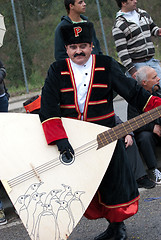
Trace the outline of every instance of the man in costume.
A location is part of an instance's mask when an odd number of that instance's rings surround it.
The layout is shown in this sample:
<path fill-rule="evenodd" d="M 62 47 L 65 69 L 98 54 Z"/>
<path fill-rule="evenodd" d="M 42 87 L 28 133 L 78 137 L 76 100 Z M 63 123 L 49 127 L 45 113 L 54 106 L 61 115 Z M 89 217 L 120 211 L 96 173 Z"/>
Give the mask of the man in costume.
<path fill-rule="evenodd" d="M 152 36 L 159 37 L 161 36 L 161 29 L 153 21 L 151 17 L 145 10 L 137 8 L 137 0 L 116 0 L 117 4 L 120 9 L 116 15 L 116 20 L 112 30 L 112 33 L 115 41 L 116 49 L 121 60 L 123 64 L 127 69 L 128 73 L 134 78 L 138 69 L 142 66 L 150 66 L 154 68 L 158 74 L 161 79 L 161 68 L 158 60 L 154 58 L 155 50 L 154 45 L 152 41 Z"/>
<path fill-rule="evenodd" d="M 161 173 L 159 169 L 157 167 L 156 148 L 157 146 L 161 146 L 161 123 L 160 118 L 152 122 L 147 124 L 140 128 L 135 131 L 135 139 L 144 160 L 148 168 L 148 174 L 150 179 L 152 180 L 157 184 L 161 184 Z M 161 98 L 161 92 L 159 84 L 160 79 L 154 69 L 148 66 L 143 66 L 145 67 L 142 67 L 138 70 L 136 75 L 136 79 L 139 85 L 140 85 L 149 92 L 153 95 Z M 130 105 L 128 105 L 128 118 L 130 119 L 135 117 L 139 115 L 140 113 L 136 108 Z"/>
<path fill-rule="evenodd" d="M 133 131 L 132 133 L 129 133 L 122 139 L 125 144 L 125 146 L 128 158 L 137 183 L 138 187 L 139 188 L 143 188 L 150 189 L 154 187 L 155 187 L 156 184 L 151 180 L 149 178 L 146 171 L 141 157 L 135 140 Z M 117 125 L 123 123 L 119 116 L 115 114 L 116 123 Z"/>
<path fill-rule="evenodd" d="M 141 110 L 146 111 L 161 105 L 161 99 L 156 97 L 152 96 L 140 86 L 131 78 L 127 78 L 120 68 L 120 66 L 112 57 L 101 55 L 92 55 L 92 38 L 93 24 L 89 22 L 84 22 L 62 27 L 61 30 L 69 58 L 61 61 L 54 62 L 50 67 L 42 90 L 41 101 L 40 117 L 45 135 L 48 144 L 56 144 L 60 153 L 70 160 L 74 152 L 62 123 L 61 117 L 68 117 L 80 120 L 87 121 L 109 127 L 115 127 L 115 115 L 113 105 L 113 90 L 126 99 L 126 101 L 137 107 Z M 135 180 L 126 155 L 125 146 L 122 140 L 118 140 L 114 153 L 108 168 L 96 193 L 85 213 L 85 216 L 90 219 L 106 218 L 109 223 L 107 230 L 94 239 L 99 240 L 114 238 L 116 240 L 123 240 L 127 239 L 126 227 L 123 221 L 136 213 L 138 209 L 139 194 Z"/>

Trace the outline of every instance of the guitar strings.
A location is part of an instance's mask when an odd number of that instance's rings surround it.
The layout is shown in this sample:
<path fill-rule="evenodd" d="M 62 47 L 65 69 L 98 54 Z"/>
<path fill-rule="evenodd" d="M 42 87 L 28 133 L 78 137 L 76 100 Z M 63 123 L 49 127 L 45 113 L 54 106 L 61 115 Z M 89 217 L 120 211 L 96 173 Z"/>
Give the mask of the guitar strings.
<path fill-rule="evenodd" d="M 35 176 L 35 172 L 32 170 L 30 170 L 8 181 L 8 184 L 11 186 L 9 187 L 13 187 L 25 181 L 26 181 Z M 47 171 L 61 164 L 59 157 L 58 157 L 54 159 L 35 168 L 35 169 L 38 174 L 42 174 L 42 173 Z M 96 140 L 92 140 L 92 141 L 85 144 L 76 149 L 75 150 L 75 157 L 77 157 L 87 152 L 88 151 L 93 149 L 97 147 L 98 145 Z"/>
<path fill-rule="evenodd" d="M 60 158 L 55 158 L 57 159 L 51 160 L 51 161 L 40 166 L 36 168 L 34 169 L 39 173 L 37 174 L 42 173 L 61 164 L 60 160 L 58 159 Z M 9 181 L 10 182 L 7 182 L 13 186 L 21 183 L 22 182 L 23 182 L 29 179 L 34 176 L 35 176 L 34 172 L 32 170 L 28 171 L 28 172 L 21 175 Z M 81 152 L 76 153 L 76 157 L 88 151 L 96 146 L 97 146 L 97 144 L 95 145 L 89 147 L 91 148 L 87 148 L 80 151 Z"/>
<path fill-rule="evenodd" d="M 152 117 L 152 115 L 148 113 L 150 112 L 144 113 L 144 116 L 140 115 L 139 119 L 137 117 L 130 120 L 124 123 L 118 125 L 100 134 L 101 135 L 103 135 L 103 138 L 101 140 L 101 145 L 103 146 L 118 139 L 124 135 L 125 135 L 125 128 L 128 135 L 129 131 L 133 131 L 139 127 L 140 127 L 157 118 L 161 115 L 155 110 Z M 35 168 L 35 169 L 38 174 L 42 174 L 42 173 L 51 169 L 61 164 L 60 159 L 56 158 Z M 35 176 L 35 173 L 31 170 L 27 172 L 16 177 L 9 181 L 8 182 L 11 187 L 12 187 L 21 183 Z M 75 153 L 75 157 L 77 157 L 82 154 L 83 154 L 92 149 L 97 147 L 99 143 L 95 140 L 83 145 L 75 150 L 76 154 Z M 115 130 L 117 130 L 117 134 L 116 132 Z"/>
<path fill-rule="evenodd" d="M 160 115 L 158 111 L 157 113 L 155 109 L 153 110 L 155 111 L 152 116 L 149 112 L 139 115 L 139 116 L 132 119 L 124 123 L 118 125 L 113 128 L 110 129 L 110 130 L 100 134 L 101 138 L 100 148 L 124 136 L 129 133 L 131 130 L 131 132 L 142 126 L 159 117 Z M 117 130 L 117 134 L 116 132 Z M 142 116 L 143 115 L 145 116 Z M 126 134 L 125 133 L 126 131 Z"/>
<path fill-rule="evenodd" d="M 55 159 L 43 164 L 36 168 L 34 169 L 39 173 L 37 174 L 42 174 L 42 173 L 55 167 L 61 164 L 59 158 L 57 158 Z M 25 181 L 26 181 L 35 176 L 35 172 L 34 174 L 33 170 L 31 170 L 13 179 L 8 182 L 12 187 Z M 82 154 L 83 154 L 91 149 L 92 149 L 97 146 L 97 143 L 93 145 L 87 147 L 85 146 L 91 144 L 89 143 L 87 144 L 82 146 L 75 150 L 76 154 L 75 156 L 77 157 Z M 103 139 L 103 144 L 107 143 L 107 139 L 105 139 L 104 141 Z M 122 130 L 119 132 L 123 132 L 121 127 L 120 127 L 116 130 Z M 108 132 L 107 130 L 106 132 Z M 85 147 L 87 148 L 84 148 Z"/>

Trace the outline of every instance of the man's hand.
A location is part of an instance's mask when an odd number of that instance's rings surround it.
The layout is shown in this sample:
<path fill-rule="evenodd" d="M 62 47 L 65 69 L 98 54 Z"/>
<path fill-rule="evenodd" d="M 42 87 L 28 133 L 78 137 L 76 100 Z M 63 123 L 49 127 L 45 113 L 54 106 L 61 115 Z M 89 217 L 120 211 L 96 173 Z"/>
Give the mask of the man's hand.
<path fill-rule="evenodd" d="M 60 151 L 60 154 L 65 154 L 66 158 L 69 159 L 73 157 L 74 153 L 74 151 L 72 147 L 67 138 L 65 138 L 63 139 L 57 140 L 56 143 L 57 146 L 59 151 Z"/>
<path fill-rule="evenodd" d="M 130 135 L 126 135 L 125 138 L 125 145 L 126 149 L 128 146 L 132 146 L 133 142 L 132 136 Z"/>
<path fill-rule="evenodd" d="M 158 135 L 160 138 L 161 136 L 161 126 L 156 124 L 154 127 L 153 132 L 154 133 Z"/>
<path fill-rule="evenodd" d="M 161 36 L 161 28 L 159 28 L 158 32 L 158 36 Z"/>

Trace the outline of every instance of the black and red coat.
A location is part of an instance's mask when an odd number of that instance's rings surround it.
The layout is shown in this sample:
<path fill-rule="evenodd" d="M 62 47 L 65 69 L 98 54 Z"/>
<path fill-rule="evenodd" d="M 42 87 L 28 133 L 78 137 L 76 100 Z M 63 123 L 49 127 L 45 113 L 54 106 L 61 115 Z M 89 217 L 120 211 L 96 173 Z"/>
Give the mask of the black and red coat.
<path fill-rule="evenodd" d="M 84 120 L 109 127 L 113 127 L 115 124 L 115 117 L 113 105 L 113 90 L 123 97 L 127 102 L 141 110 L 144 110 L 152 108 L 156 105 L 155 101 L 148 92 L 138 85 L 134 79 L 128 78 L 125 75 L 121 70 L 119 64 L 112 58 L 108 56 L 98 55 L 92 55 L 93 60 L 90 81 L 83 113 L 80 112 L 77 97 L 77 91 L 74 76 L 69 59 L 55 62 L 50 66 L 42 91 L 40 117 L 46 138 L 48 144 L 53 144 L 56 140 L 67 137 L 66 133 L 61 121 L 61 117 L 66 117 L 80 120 L 82 113 Z M 99 205 L 95 204 L 92 206 L 93 200 L 90 206 L 93 207 L 87 209 L 86 216 L 92 219 L 104 217 L 113 222 L 122 221 L 131 216 L 137 212 L 139 195 L 134 177 L 129 165 L 124 146 L 122 141 L 118 141 L 116 148 L 108 168 L 97 192 L 96 201 Z"/>
<path fill-rule="evenodd" d="M 77 97 L 77 91 L 74 76 L 69 59 L 55 62 L 50 66 L 44 86 L 42 90 L 42 97 L 40 117 L 44 128 L 47 128 L 44 126 L 50 125 L 50 138 L 52 129 L 53 129 L 53 135 L 52 139 L 48 139 L 48 134 L 46 129 L 45 132 L 48 144 L 58 139 L 61 139 L 63 134 L 62 129 L 56 128 L 55 130 L 55 121 L 59 121 L 61 117 L 66 117 L 80 120 L 82 114 L 84 121 L 87 121 L 110 127 L 115 126 L 113 102 L 113 90 L 115 91 L 133 105 L 137 106 L 141 111 L 145 106 L 150 96 L 150 95 L 137 85 L 133 79 L 127 78 L 125 76 L 122 72 L 117 62 L 112 58 L 108 56 L 100 56 L 92 55 L 93 61 L 90 81 L 85 104 L 84 112 L 81 113 L 79 109 Z"/>

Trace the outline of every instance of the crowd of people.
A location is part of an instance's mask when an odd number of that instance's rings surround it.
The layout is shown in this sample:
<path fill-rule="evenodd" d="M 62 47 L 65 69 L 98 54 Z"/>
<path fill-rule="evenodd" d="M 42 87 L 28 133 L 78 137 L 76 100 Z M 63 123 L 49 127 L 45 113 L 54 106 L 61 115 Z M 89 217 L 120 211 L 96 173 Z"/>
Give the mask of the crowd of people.
<path fill-rule="evenodd" d="M 113 104 L 113 97 L 114 92 L 124 98 L 128 103 L 128 119 L 132 118 L 161 105 L 161 93 L 160 86 L 161 68 L 158 60 L 154 58 L 155 48 L 150 36 L 161 36 L 161 29 L 153 21 L 150 15 L 144 10 L 137 8 L 137 0 L 116 0 L 119 8 L 112 30 L 117 52 L 121 62 L 126 70 L 126 73 L 122 71 L 119 63 L 111 57 L 103 54 L 93 25 L 84 14 L 86 10 L 86 3 L 82 0 L 64 0 L 64 5 L 67 12 L 67 16 L 63 16 L 55 30 L 54 49 L 54 56 L 56 61 L 50 65 L 41 94 L 41 104 L 39 114 L 46 139 L 48 144 L 56 144 L 61 154 L 70 161 L 74 155 L 74 151 L 63 125 L 60 117 L 68 117 L 80 120 L 87 121 L 112 128 L 123 121 L 114 113 Z M 143 187 L 149 189 L 155 187 L 156 184 L 161 184 L 161 173 L 157 166 L 156 147 L 161 144 L 161 125 L 160 118 L 128 134 L 118 141 L 110 163 L 97 191 L 84 215 L 89 219 L 105 218 L 108 224 L 106 230 L 98 236 L 93 239 L 98 240 L 104 240 L 113 238 L 116 240 L 123 240 L 127 239 L 127 234 L 124 220 L 132 216 L 137 213 L 140 195 L 139 194 L 138 188 Z M 0 215 L 0 224 L 6 221 L 3 209 L 0 201 L 0 213 L 3 212 L 3 216 Z M 0 85 L 5 75 L 5 69 L 1 64 L 0 79 Z M 0 97 L 0 105 L 2 101 L 1 96 L 7 101 L 5 95 L 4 91 Z M 8 109 L 8 102 L 5 103 L 7 107 L 5 111 Z M 145 169 L 145 163 L 148 170 Z"/>

